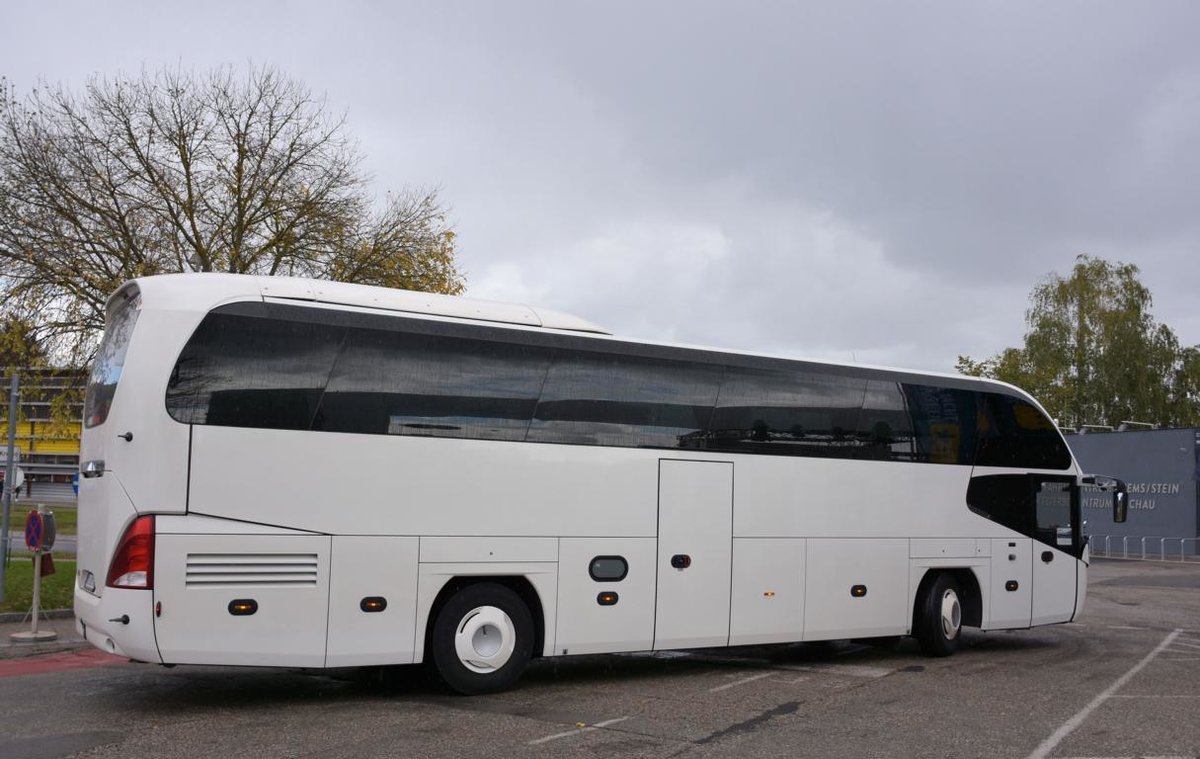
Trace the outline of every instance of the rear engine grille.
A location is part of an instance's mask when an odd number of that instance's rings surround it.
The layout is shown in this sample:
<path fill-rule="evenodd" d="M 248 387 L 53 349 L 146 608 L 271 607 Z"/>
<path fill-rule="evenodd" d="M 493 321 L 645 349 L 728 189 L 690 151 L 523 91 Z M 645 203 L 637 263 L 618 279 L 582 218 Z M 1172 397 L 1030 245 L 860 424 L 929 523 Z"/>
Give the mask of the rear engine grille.
<path fill-rule="evenodd" d="M 242 554 L 219 553 L 187 554 L 185 586 L 316 586 L 318 577 L 318 556 L 314 553 Z"/>

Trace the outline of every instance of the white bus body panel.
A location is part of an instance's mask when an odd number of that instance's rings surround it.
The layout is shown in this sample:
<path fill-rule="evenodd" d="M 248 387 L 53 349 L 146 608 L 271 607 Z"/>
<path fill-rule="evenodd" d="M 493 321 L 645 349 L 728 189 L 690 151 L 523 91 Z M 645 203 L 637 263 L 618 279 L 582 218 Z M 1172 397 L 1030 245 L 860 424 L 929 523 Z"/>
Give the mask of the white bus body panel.
<path fill-rule="evenodd" d="M 656 530 L 657 453 L 629 449 L 355 434 L 196 426 L 193 435 L 190 508 L 193 512 L 333 534 L 370 529 L 372 533 L 435 536 L 577 536 L 652 537 Z M 370 514 L 369 522 L 347 528 L 347 514 Z"/>
<path fill-rule="evenodd" d="M 107 588 L 103 597 L 97 597 L 83 592 L 77 588 L 75 594 L 76 630 L 89 642 L 98 648 L 109 653 L 142 662 L 161 663 L 151 619 L 153 611 L 153 600 L 151 592 L 141 589 Z M 126 624 L 115 621 L 125 615 L 131 620 Z"/>
<path fill-rule="evenodd" d="M 555 538 L 473 537 L 434 537 L 423 537 L 420 541 L 420 563 L 534 562 L 558 562 L 558 542 Z"/>
<path fill-rule="evenodd" d="M 992 539 L 992 560 L 989 585 L 985 597 L 990 600 L 988 622 L 983 629 L 1016 629 L 1029 628 L 1032 610 L 1033 594 L 1032 554 L 1034 542 L 1030 537 L 1015 537 Z M 1016 590 L 1008 590 L 1009 583 L 1016 583 Z"/>
<path fill-rule="evenodd" d="M 1031 625 L 1062 623 L 1070 621 L 1075 614 L 1077 585 L 1076 575 L 1079 562 L 1070 554 L 1036 541 L 1032 561 L 1032 577 L 1033 595 Z"/>
<path fill-rule="evenodd" d="M 656 554 L 657 546 L 654 538 L 564 538 L 560 541 L 556 654 L 577 654 L 650 650 L 653 645 L 655 612 Z M 598 556 L 619 556 L 627 560 L 627 575 L 619 581 L 599 582 L 592 579 L 589 570 L 591 561 Z M 597 598 L 600 592 L 617 592 L 617 604 L 600 607 Z"/>
<path fill-rule="evenodd" d="M 106 591 L 105 582 L 111 555 L 126 529 L 136 516 L 137 512 L 114 472 L 98 477 L 80 478 L 77 517 L 77 593 L 82 591 L 85 573 L 90 572 L 94 588 L 92 595 L 103 596 Z M 89 620 L 90 624 L 97 625 L 102 620 Z"/>
<path fill-rule="evenodd" d="M 1011 531 L 971 513 L 962 500 L 953 509 L 937 503 L 927 503 L 926 498 L 945 499 L 947 493 L 963 500 L 971 473 L 971 467 L 765 456 L 746 456 L 737 458 L 736 502 L 734 534 L 740 537 L 842 537 L 885 538 L 899 535 L 930 538 L 1002 536 Z"/>
<path fill-rule="evenodd" d="M 167 355 L 156 346 L 180 344 L 180 335 L 189 335 L 199 321 L 199 314 L 177 311 L 157 311 L 151 318 L 139 319 L 131 339 L 122 379 L 118 386 L 106 422 L 98 428 L 103 434 L 88 436 L 92 443 L 86 451 L 81 450 L 81 461 L 103 460 L 107 471 L 115 472 L 139 513 L 185 513 L 187 500 L 187 479 L 179 474 L 187 469 L 189 427 L 172 420 L 167 413 L 164 400 L 169 377 L 177 350 Z M 131 436 L 129 440 L 117 437 L 127 433 Z M 143 312 L 151 306 L 143 302 Z"/>
<path fill-rule="evenodd" d="M 158 534 L 156 539 L 155 562 L 155 600 L 162 604 L 161 616 L 155 618 L 155 628 L 163 663 L 324 667 L 329 596 L 330 538 L 322 535 L 190 534 Z M 247 599 L 258 602 L 256 613 L 235 617 L 228 608 L 232 601 Z"/>
<path fill-rule="evenodd" d="M 329 628 L 325 667 L 336 667 L 381 664 L 405 664 L 414 662 L 416 647 L 415 613 L 417 590 L 417 572 L 420 541 L 415 537 L 381 536 L 334 536 L 332 540 L 332 559 L 329 604 Z M 362 600 L 369 597 L 383 597 L 387 606 L 380 612 L 366 612 L 361 608 Z"/>
<path fill-rule="evenodd" d="M 744 645 L 798 641 L 802 638 L 804 626 L 807 540 L 792 538 L 735 538 L 733 542 L 732 594 L 729 645 Z"/>
<path fill-rule="evenodd" d="M 152 625 L 153 594 L 150 590 L 106 588 L 105 583 L 111 555 L 125 530 L 137 514 L 116 475 L 110 472 L 100 477 L 80 478 L 80 494 L 78 512 L 77 570 L 74 591 L 74 607 L 77 631 L 101 650 L 141 661 L 159 662 L 159 656 Z M 113 621 L 126 616 L 131 620 L 128 624 Z M 90 592 L 84 589 L 89 581 L 95 589 Z"/>
<path fill-rule="evenodd" d="M 909 575 L 903 569 L 909 562 L 909 541 L 905 539 L 809 539 L 807 554 L 804 640 L 821 640 L 851 637 L 867 637 L 905 634 L 910 626 L 906 617 L 909 606 Z M 866 586 L 866 594 L 860 597 L 853 596 L 851 590 L 856 585 Z"/>

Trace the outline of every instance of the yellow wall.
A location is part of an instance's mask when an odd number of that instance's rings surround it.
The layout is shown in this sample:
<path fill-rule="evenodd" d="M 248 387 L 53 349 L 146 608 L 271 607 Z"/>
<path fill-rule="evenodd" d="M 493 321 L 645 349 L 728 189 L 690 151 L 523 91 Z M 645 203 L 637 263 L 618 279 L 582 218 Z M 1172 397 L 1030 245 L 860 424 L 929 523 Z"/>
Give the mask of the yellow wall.
<path fill-rule="evenodd" d="M 33 453 L 78 454 L 80 427 L 69 428 L 68 437 L 48 437 L 52 426 L 50 422 L 26 422 L 18 422 L 16 429 L 16 445 L 21 449 L 22 454 Z M 0 446 L 7 441 L 7 420 L 0 420 Z"/>

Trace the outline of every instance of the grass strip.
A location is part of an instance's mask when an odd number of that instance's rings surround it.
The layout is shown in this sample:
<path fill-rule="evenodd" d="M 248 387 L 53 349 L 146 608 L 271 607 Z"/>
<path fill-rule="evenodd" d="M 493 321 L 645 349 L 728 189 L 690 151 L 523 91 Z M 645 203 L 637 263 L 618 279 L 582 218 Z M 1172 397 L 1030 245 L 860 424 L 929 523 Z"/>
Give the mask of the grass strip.
<path fill-rule="evenodd" d="M 5 600 L 0 605 L 0 613 L 29 611 L 32 605 L 33 569 L 32 557 L 27 555 L 13 555 L 10 560 L 5 572 Z M 71 608 L 73 601 L 73 590 L 76 561 L 66 559 L 60 560 L 56 558 L 54 562 L 56 570 L 55 574 L 43 577 L 41 588 L 41 609 Z"/>
<path fill-rule="evenodd" d="M 74 506 L 56 505 L 47 507 L 54 515 L 57 535 L 77 535 L 78 509 Z M 22 535 L 29 511 L 37 510 L 34 504 L 14 503 L 11 508 L 9 529 L 14 534 Z"/>

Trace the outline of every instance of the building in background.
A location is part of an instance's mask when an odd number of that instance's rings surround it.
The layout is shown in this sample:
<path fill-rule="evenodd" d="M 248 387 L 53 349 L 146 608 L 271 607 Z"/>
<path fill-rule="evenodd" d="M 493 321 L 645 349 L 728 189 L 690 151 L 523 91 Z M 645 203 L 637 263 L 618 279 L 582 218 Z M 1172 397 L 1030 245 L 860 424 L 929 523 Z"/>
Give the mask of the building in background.
<path fill-rule="evenodd" d="M 32 500 L 61 500 L 74 498 L 73 479 L 78 472 L 83 393 L 87 378 L 85 372 L 59 369 L 39 369 L 17 368 L 20 394 L 15 441 L 19 466 L 26 474 L 26 484 L 17 495 Z M 0 461 L 5 458 L 9 421 L 9 370 L 4 369 L 0 400 Z"/>
<path fill-rule="evenodd" d="M 1110 502 L 1103 494 L 1085 492 L 1083 513 L 1087 532 L 1093 535 L 1093 550 L 1103 554 L 1107 540 L 1108 555 L 1163 556 L 1198 555 L 1197 544 L 1200 533 L 1200 501 L 1197 490 L 1197 480 L 1200 475 L 1200 429 L 1150 429 L 1118 432 L 1091 432 L 1066 436 L 1067 442 L 1085 472 L 1117 476 L 1127 483 L 1129 490 L 1128 520 L 1122 524 L 1113 524 Z"/>

